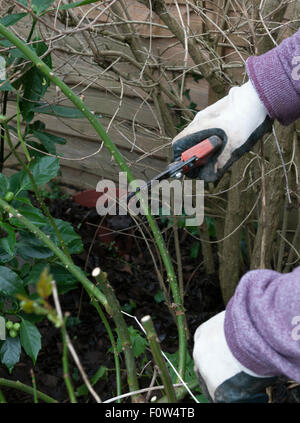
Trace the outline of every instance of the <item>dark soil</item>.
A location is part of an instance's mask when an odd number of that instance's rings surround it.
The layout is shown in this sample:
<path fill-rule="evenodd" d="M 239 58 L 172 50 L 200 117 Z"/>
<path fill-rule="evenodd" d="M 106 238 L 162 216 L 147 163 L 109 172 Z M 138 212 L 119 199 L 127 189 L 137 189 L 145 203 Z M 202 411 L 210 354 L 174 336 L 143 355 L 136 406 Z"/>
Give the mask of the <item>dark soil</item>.
<path fill-rule="evenodd" d="M 94 209 L 88 209 L 77 204 L 71 199 L 59 200 L 48 200 L 48 205 L 53 216 L 71 222 L 75 229 L 81 236 L 84 243 L 84 252 L 80 255 L 74 256 L 74 262 L 89 273 L 97 266 L 108 273 L 108 277 L 122 306 L 131 305 L 130 314 L 140 319 L 147 314 L 152 315 L 164 352 L 174 353 L 177 349 L 177 331 L 173 320 L 164 302 L 157 302 L 154 297 L 160 289 L 151 257 L 133 222 L 125 218 L 106 218 L 103 222 Z M 95 388 L 103 401 L 116 395 L 113 353 L 108 352 L 111 346 L 105 329 L 86 293 L 80 287 L 61 296 L 61 303 L 64 312 L 70 312 L 73 320 L 73 325 L 69 326 L 68 331 L 87 375 L 91 378 L 101 365 L 105 366 L 109 369 L 106 377 L 100 379 Z M 186 316 L 190 333 L 193 334 L 198 325 L 224 309 L 217 275 L 205 275 L 203 266 L 198 266 L 201 260 L 201 252 L 196 259 L 191 258 L 190 249 L 195 240 L 183 229 L 180 233 L 180 241 L 185 285 L 188 284 L 185 299 Z M 61 357 L 62 344 L 60 332 L 46 319 L 38 324 L 42 337 L 42 348 L 34 369 L 38 389 L 61 402 L 70 402 L 63 379 Z M 18 380 L 32 387 L 30 371 L 33 366 L 31 359 L 23 353 L 11 376 L 5 367 L 0 365 L 0 376 L 9 379 Z M 298 387 L 289 390 L 286 380 L 280 380 L 272 389 L 273 402 L 300 402 L 300 391 Z M 19 403 L 32 402 L 32 397 L 17 390 L 2 388 L 8 402 Z M 70 358 L 70 371 L 76 388 L 83 383 L 76 367 Z M 175 257 L 172 234 L 165 226 L 165 237 L 173 257 Z M 140 380 L 141 387 L 149 385 L 151 378 L 145 370 Z M 105 227 L 101 232 L 102 238 L 94 236 L 99 224 Z M 78 398 L 82 402 L 95 402 L 89 395 Z M 128 324 L 139 329 L 133 318 L 125 317 Z M 190 335 L 188 352 L 192 353 L 193 341 Z M 122 378 L 126 387 L 126 373 L 122 370 Z M 193 402 L 188 397 L 185 402 Z M 123 360 L 120 367 L 125 368 Z M 193 274 L 197 265 L 198 271 Z"/>

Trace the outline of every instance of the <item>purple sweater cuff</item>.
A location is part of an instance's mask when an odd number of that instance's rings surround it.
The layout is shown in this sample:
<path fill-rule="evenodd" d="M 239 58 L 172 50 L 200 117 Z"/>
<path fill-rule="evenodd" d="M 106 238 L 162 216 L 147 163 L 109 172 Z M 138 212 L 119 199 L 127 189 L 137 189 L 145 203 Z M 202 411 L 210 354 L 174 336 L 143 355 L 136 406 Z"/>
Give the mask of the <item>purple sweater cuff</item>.
<path fill-rule="evenodd" d="M 261 376 L 274 376 L 285 375 L 300 383 L 300 267 L 296 267 L 293 272 L 285 274 L 270 270 L 258 270 L 250 271 L 244 275 L 239 284 L 234 295 L 228 304 L 226 310 L 224 328 L 226 340 L 233 355 L 245 367 Z"/>
<path fill-rule="evenodd" d="M 286 39 L 277 47 L 260 56 L 252 56 L 247 59 L 246 63 L 247 73 L 259 96 L 266 108 L 270 117 L 278 120 L 281 124 L 286 125 L 290 124 L 300 117 L 300 71 L 299 67 L 300 61 L 300 29 L 291 37 Z"/>

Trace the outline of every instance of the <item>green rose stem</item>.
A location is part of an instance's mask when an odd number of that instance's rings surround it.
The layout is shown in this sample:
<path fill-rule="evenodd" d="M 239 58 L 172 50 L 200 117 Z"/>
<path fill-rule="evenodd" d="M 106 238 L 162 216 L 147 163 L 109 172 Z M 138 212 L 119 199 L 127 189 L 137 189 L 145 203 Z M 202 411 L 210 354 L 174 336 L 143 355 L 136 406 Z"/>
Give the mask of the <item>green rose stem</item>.
<path fill-rule="evenodd" d="M 159 370 L 160 375 L 164 385 L 167 398 L 169 403 L 176 403 L 177 401 L 176 396 L 170 375 L 167 369 L 164 358 L 161 351 L 157 334 L 152 320 L 150 316 L 146 316 L 141 319 L 141 322 L 144 327 L 154 360 Z"/>
<path fill-rule="evenodd" d="M 87 107 L 78 96 L 76 96 L 70 88 L 59 78 L 53 72 L 24 42 L 0 24 L 0 33 L 14 45 L 44 74 L 64 93 L 89 121 L 103 141 L 105 145 L 120 167 L 122 171 L 126 172 L 128 181 L 134 183 L 134 178 L 123 157 L 106 132 L 99 122 L 97 118 Z M 184 324 L 184 310 L 178 285 L 172 262 L 161 233 L 154 219 L 149 212 L 148 208 L 143 201 L 141 196 L 137 194 L 142 203 L 145 208 L 145 214 L 152 231 L 166 269 L 167 275 L 173 295 L 174 303 L 174 310 L 177 321 L 179 344 L 179 372 L 183 377 L 185 373 L 186 353 L 187 345 L 186 334 Z"/>
<path fill-rule="evenodd" d="M 7 403 L 6 399 L 5 398 L 1 389 L 0 390 L 0 404 L 3 403 Z"/>
<path fill-rule="evenodd" d="M 129 332 L 126 323 L 122 314 L 120 305 L 118 300 L 115 295 L 113 289 L 107 280 L 107 274 L 99 269 L 101 268 L 96 268 L 92 271 L 92 275 L 96 280 L 107 299 L 107 304 L 105 308 L 108 314 L 112 316 L 118 332 L 122 345 L 122 349 L 124 352 L 125 359 L 127 372 L 127 377 L 128 385 L 131 391 L 135 391 L 139 390 L 135 360 L 132 348 L 132 345 Z M 140 397 L 136 396 L 132 398 L 138 403 Z"/>
<path fill-rule="evenodd" d="M 35 375 L 33 369 L 30 370 L 32 381 L 33 389 L 33 393 L 34 403 L 38 403 L 38 399 L 37 392 L 36 382 Z"/>
<path fill-rule="evenodd" d="M 0 386 L 2 386 L 19 390 L 29 394 L 33 396 L 34 394 L 34 389 L 24 384 L 19 381 L 15 381 L 9 380 L 2 378 L 0 378 Z M 36 394 L 38 398 L 45 402 L 50 403 L 57 403 L 59 402 L 49 396 L 37 390 L 36 389 Z"/>
<path fill-rule="evenodd" d="M 81 269 L 76 266 L 64 253 L 61 249 L 56 246 L 53 241 L 36 226 L 23 216 L 15 209 L 9 204 L 0 198 L 0 208 L 4 210 L 5 212 L 10 213 L 16 218 L 31 232 L 45 244 L 61 261 L 70 272 L 70 273 L 74 275 L 78 281 L 80 281 L 89 294 L 94 296 L 104 307 L 107 305 L 107 301 L 105 297 L 93 283 L 89 281 Z"/>
<path fill-rule="evenodd" d="M 112 346 L 114 357 L 115 364 L 116 378 L 117 396 L 120 396 L 122 391 L 121 390 L 121 378 L 120 363 L 119 356 L 116 344 L 111 328 L 107 319 L 98 302 L 93 298 L 92 299 L 92 304 L 96 309 L 105 327 L 109 337 Z M 118 399 L 117 402 L 120 403 L 122 399 Z"/>
<path fill-rule="evenodd" d="M 63 355 L 62 359 L 63 367 L 63 375 L 65 383 L 69 396 L 71 403 L 77 403 L 77 401 L 75 395 L 71 378 L 69 373 L 68 354 L 67 336 L 66 331 L 66 323 L 67 317 L 65 317 L 63 323 L 61 327 L 62 338 L 63 344 Z"/>

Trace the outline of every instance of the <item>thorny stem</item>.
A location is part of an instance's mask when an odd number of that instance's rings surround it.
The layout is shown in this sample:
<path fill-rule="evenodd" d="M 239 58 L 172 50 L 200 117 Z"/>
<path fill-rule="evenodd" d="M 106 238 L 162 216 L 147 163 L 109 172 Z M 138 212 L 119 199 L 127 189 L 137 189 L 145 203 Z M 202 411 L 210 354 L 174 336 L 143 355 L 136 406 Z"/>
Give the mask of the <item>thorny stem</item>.
<path fill-rule="evenodd" d="M 69 351 L 80 373 L 87 388 L 95 399 L 97 403 L 101 403 L 101 399 L 92 387 L 83 368 L 81 364 L 78 356 L 73 346 L 69 336 L 66 329 L 66 321 L 63 317 L 61 306 L 59 300 L 59 298 L 55 280 L 52 280 L 52 294 L 54 302 L 57 315 L 64 326 L 64 330 L 63 335 L 65 341 L 65 345 Z M 65 367 L 67 379 L 69 379 L 68 386 L 70 390 L 72 402 L 76 402 L 71 381 L 69 377 L 68 370 L 68 361 L 65 362 Z M 67 353 L 67 350 L 64 351 L 66 355 Z M 65 317 L 68 316 L 67 312 Z M 67 355 L 64 357 L 67 359 Z"/>
<path fill-rule="evenodd" d="M 33 393 L 34 403 L 38 403 L 38 398 L 37 393 L 36 382 L 35 375 L 33 369 L 30 370 L 32 381 L 33 389 Z"/>
<path fill-rule="evenodd" d="M 176 396 L 170 375 L 167 369 L 164 358 L 162 354 L 158 339 L 153 322 L 150 316 L 144 316 L 141 320 L 146 332 L 148 341 L 152 352 L 153 357 L 157 366 L 158 366 L 159 371 L 165 390 L 169 403 L 176 403 Z"/>
<path fill-rule="evenodd" d="M 61 327 L 62 338 L 63 344 L 63 354 L 62 358 L 63 368 L 63 376 L 65 383 L 69 396 L 71 403 L 77 403 L 71 378 L 70 379 L 68 360 L 68 350 L 66 328 L 66 324 L 67 316 L 63 319 L 63 323 Z"/>
<path fill-rule="evenodd" d="M 2 404 L 3 403 L 7 403 L 7 402 L 1 389 L 0 390 L 0 403 Z"/>
<path fill-rule="evenodd" d="M 121 312 L 121 308 L 119 303 L 111 286 L 107 280 L 107 274 L 99 269 L 101 268 L 95 268 L 92 273 L 92 275 L 96 280 L 107 299 L 106 311 L 111 315 L 114 321 L 119 334 L 124 352 L 125 359 L 127 371 L 127 378 L 129 387 L 131 391 L 137 391 L 139 388 L 137 377 L 137 373 L 135 361 L 129 331 L 123 316 Z M 138 397 L 134 397 L 134 400 L 139 401 Z"/>
<path fill-rule="evenodd" d="M 93 297 L 92 300 L 92 304 L 96 309 L 105 327 L 109 337 L 113 350 L 114 358 L 115 362 L 116 380 L 117 392 L 117 396 L 121 396 L 121 381 L 120 364 L 119 355 L 117 349 L 115 340 L 110 326 L 108 321 L 99 304 Z M 121 399 L 118 399 L 117 402 L 121 403 Z"/>
<path fill-rule="evenodd" d="M 53 82 L 73 103 L 83 114 L 87 118 L 103 141 L 105 145 L 120 167 L 122 171 L 126 172 L 128 181 L 135 185 L 135 180 L 125 160 L 100 123 L 97 118 L 87 107 L 78 96 L 76 96 L 70 88 L 58 77 L 54 73 L 27 45 L 16 36 L 0 24 L 0 34 L 10 41 L 29 59 L 33 62 L 35 66 Z M 182 303 L 179 289 L 170 255 L 166 247 L 164 240 L 155 220 L 151 215 L 147 206 L 138 193 L 137 195 L 144 208 L 146 217 L 150 226 L 159 249 L 165 267 L 172 292 L 174 301 L 174 308 L 177 319 L 178 336 L 179 346 L 179 372 L 183 377 L 185 373 L 187 343 L 184 325 L 184 309 Z"/>

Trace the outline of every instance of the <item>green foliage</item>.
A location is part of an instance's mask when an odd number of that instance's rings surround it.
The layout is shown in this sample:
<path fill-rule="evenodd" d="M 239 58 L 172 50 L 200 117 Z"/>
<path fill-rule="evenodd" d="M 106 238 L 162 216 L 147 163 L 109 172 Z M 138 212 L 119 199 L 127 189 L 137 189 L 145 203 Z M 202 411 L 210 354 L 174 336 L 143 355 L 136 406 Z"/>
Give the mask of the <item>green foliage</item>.
<path fill-rule="evenodd" d="M 164 299 L 165 299 L 162 291 L 161 290 L 159 291 L 155 294 L 154 298 L 156 302 L 156 303 L 160 303 L 164 301 Z"/>
<path fill-rule="evenodd" d="M 50 7 L 55 1 L 56 0 L 31 0 L 31 5 L 35 14 L 39 15 Z"/>
<path fill-rule="evenodd" d="M 83 0 L 79 1 L 76 1 L 78 2 L 67 4 L 69 5 L 64 5 L 60 6 L 60 10 L 65 10 L 78 7 L 85 5 L 94 3 L 98 1 L 99 0 Z"/>
<path fill-rule="evenodd" d="M 17 14 L 12 14 L 5 16 L 4 17 L 0 19 L 0 23 L 6 27 L 8 27 L 15 24 L 16 23 L 28 14 L 26 13 L 15 13 Z"/>
<path fill-rule="evenodd" d="M 84 116 L 81 111 L 72 107 L 63 106 L 59 105 L 49 105 L 47 103 L 36 106 L 35 106 L 34 110 L 36 114 L 37 113 L 56 116 L 57 117 L 74 119 L 83 118 Z"/>
<path fill-rule="evenodd" d="M 123 310 L 128 313 L 132 312 L 132 310 L 134 310 L 136 308 L 137 304 L 131 299 L 130 298 L 129 303 L 125 303 L 122 307 L 122 311 Z"/>
<path fill-rule="evenodd" d="M 146 350 L 146 346 L 148 345 L 148 342 L 145 337 L 141 335 L 139 331 L 134 328 L 133 326 L 129 326 L 128 328 L 135 358 L 137 358 L 144 354 Z M 119 334 L 118 334 L 117 343 L 117 348 L 118 352 L 122 352 L 122 345 L 121 340 Z M 119 332 L 116 330 L 117 333 Z"/>
<path fill-rule="evenodd" d="M 1 343 L 0 356 L 1 361 L 8 369 L 10 373 L 11 373 L 15 365 L 19 361 L 21 352 L 21 347 L 20 338 L 18 337 L 13 338 L 9 336 L 6 340 Z"/>
<path fill-rule="evenodd" d="M 15 149 L 25 148 L 25 143 L 36 148 L 28 150 L 28 163 L 22 163 L 22 169 L 7 178 L 2 172 L 5 156 L 0 157 L 0 197 L 12 206 L 22 216 L 27 219 L 38 228 L 60 248 L 62 241 L 69 255 L 82 252 L 83 246 L 82 241 L 69 223 L 59 219 L 53 219 L 51 224 L 44 208 L 34 207 L 28 196 L 28 191 L 39 189 L 45 194 L 45 185 L 52 182 L 59 172 L 59 162 L 57 158 L 45 154 L 56 155 L 56 146 L 67 143 L 65 139 L 48 132 L 44 122 L 35 118 L 37 114 L 50 114 L 66 118 L 78 118 L 83 116 L 81 112 L 73 108 L 46 104 L 44 98 L 51 81 L 39 70 L 30 64 L 24 54 L 9 41 L 0 38 L 0 45 L 9 49 L 5 54 L 8 75 L 13 74 L 16 69 L 21 70 L 19 79 L 11 83 L 7 81 L 0 81 L 0 91 L 15 91 L 16 102 L 15 106 L 20 128 L 7 118 L 6 129 L 6 142 L 10 140 L 8 130 L 20 138 L 19 143 L 15 145 Z M 46 317 L 58 327 L 62 324 L 48 301 L 52 288 L 51 280 L 55 279 L 59 295 L 78 287 L 78 281 L 43 242 L 33 233 L 29 231 L 24 223 L 18 218 L 2 210 L 0 214 L 0 314 L 6 317 L 14 316 L 13 321 L 7 320 L 7 339 L 0 342 L 0 361 L 12 372 L 14 365 L 19 361 L 22 347 L 35 363 L 41 347 L 41 335 L 36 325 L 37 322 Z M 34 41 L 28 45 L 52 70 L 52 58 L 47 45 L 39 35 L 34 16 L 27 41 Z M 31 0 L 30 6 L 35 14 L 40 16 L 47 12 L 55 0 Z M 0 23 L 7 27 L 17 24 L 28 13 L 16 13 L 1 17 Z M 21 4 L 29 7 L 26 0 L 19 0 Z M 0 140 L 3 148 L 4 139 Z M 12 149 L 11 154 L 16 154 Z M 20 322 L 16 322 L 16 317 Z"/>
<path fill-rule="evenodd" d="M 22 318 L 20 332 L 20 338 L 21 344 L 26 352 L 32 359 L 35 364 L 38 353 L 41 348 L 41 336 L 38 330 L 35 325 L 28 320 Z"/>
<path fill-rule="evenodd" d="M 194 364 L 192 359 L 190 355 L 187 352 L 186 365 L 186 369 L 185 382 L 188 383 L 194 381 L 197 377 L 194 371 Z M 178 367 L 178 351 L 172 354 L 170 353 L 165 353 L 167 357 L 175 368 L 177 369 Z M 177 376 L 170 364 L 167 362 L 166 364 L 173 383 L 175 383 L 177 379 Z"/>
<path fill-rule="evenodd" d="M 108 368 L 105 366 L 100 366 L 100 367 L 95 374 L 91 377 L 90 382 L 93 387 L 101 378 L 105 379 L 107 378 Z M 77 396 L 79 397 L 80 396 L 88 395 L 88 389 L 85 384 L 83 384 L 77 388 L 76 395 Z"/>

